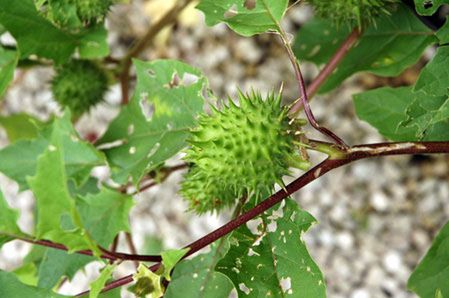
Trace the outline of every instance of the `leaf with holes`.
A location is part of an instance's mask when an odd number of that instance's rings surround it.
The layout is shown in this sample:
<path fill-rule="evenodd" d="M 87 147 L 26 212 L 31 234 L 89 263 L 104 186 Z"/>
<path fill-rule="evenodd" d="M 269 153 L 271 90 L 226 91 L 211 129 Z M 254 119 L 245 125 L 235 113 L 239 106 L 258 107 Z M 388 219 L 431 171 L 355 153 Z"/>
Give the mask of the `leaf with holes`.
<path fill-rule="evenodd" d="M 426 47 L 437 40 L 432 31 L 420 22 L 418 18 L 406 7 L 402 6 L 391 16 L 384 16 L 378 19 L 376 24 L 367 29 L 353 48 L 346 55 L 332 75 L 328 78 L 318 92 L 322 93 L 327 92 L 339 86 L 341 82 L 356 72 L 367 71 L 377 75 L 386 77 L 399 75 L 404 70 L 418 61 Z M 301 59 L 311 61 L 320 66 L 329 60 L 351 31 L 345 27 L 336 27 L 328 20 L 321 20 L 315 19 L 302 26 L 297 35 L 294 46 L 295 54 Z"/>
<path fill-rule="evenodd" d="M 316 298 L 326 296 L 326 287 L 321 272 L 310 256 L 301 237 L 302 233 L 306 232 L 316 220 L 308 213 L 299 209 L 296 203 L 292 199 L 287 199 L 284 207 L 280 206 L 278 210 L 272 210 L 257 220 L 251 221 L 257 225 L 250 230 L 246 225 L 233 232 L 230 241 L 231 246 L 227 254 L 217 265 L 216 270 L 225 274 L 231 279 L 242 297 L 284 297 L 289 295 L 293 297 Z"/>
<path fill-rule="evenodd" d="M 186 139 L 189 129 L 195 125 L 195 118 L 198 113 L 202 112 L 204 103 L 203 92 L 207 86 L 207 81 L 200 71 L 184 63 L 173 60 L 158 60 L 150 62 L 146 62 L 135 60 L 134 64 L 137 72 L 137 85 L 133 98 L 127 106 L 123 107 L 119 115 L 111 124 L 105 134 L 99 142 L 100 148 L 104 149 L 113 171 L 113 179 L 121 184 L 128 181 L 130 175 L 134 183 L 138 183 L 145 173 L 157 167 L 167 159 L 173 156 L 186 146 Z"/>
<path fill-rule="evenodd" d="M 440 6 L 444 4 L 449 4 L 449 0 L 414 0 L 415 4 L 416 11 L 421 15 L 433 15 Z"/>
<path fill-rule="evenodd" d="M 164 297 L 169 298 L 178 298 L 181 292 L 184 298 L 228 298 L 234 287 L 230 279 L 225 274 L 214 271 L 214 267 L 227 251 L 229 245 L 225 237 L 224 239 L 212 244 L 210 252 L 199 255 L 189 260 L 184 260 L 177 264 L 171 277 L 171 281 L 165 293 Z"/>
<path fill-rule="evenodd" d="M 449 223 L 446 223 L 434 240 L 431 247 L 410 277 L 408 281 L 408 288 L 423 298 L 445 297 L 449 297 L 449 283 L 447 282 L 449 279 L 449 269 L 448 265 L 449 259 Z M 436 295 L 439 293 L 440 296 Z"/>
<path fill-rule="evenodd" d="M 250 36 L 270 31 L 278 31 L 279 24 L 288 6 L 288 0 L 202 0 L 197 8 L 205 13 L 207 25 L 212 26 L 222 22 L 226 23 L 229 27 L 237 33 L 244 36 Z"/>

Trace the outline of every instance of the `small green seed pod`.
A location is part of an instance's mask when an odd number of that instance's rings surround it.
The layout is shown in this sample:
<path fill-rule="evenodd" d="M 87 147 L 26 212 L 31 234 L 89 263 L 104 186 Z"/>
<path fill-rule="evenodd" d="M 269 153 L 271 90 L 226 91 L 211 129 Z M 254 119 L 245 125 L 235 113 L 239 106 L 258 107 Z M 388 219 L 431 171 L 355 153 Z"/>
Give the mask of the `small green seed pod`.
<path fill-rule="evenodd" d="M 57 102 L 64 107 L 69 107 L 75 117 L 79 116 L 90 109 L 90 108 L 103 100 L 104 95 L 108 88 L 108 77 L 104 70 L 92 61 L 86 60 L 71 60 L 71 61 L 61 66 L 56 69 L 56 74 L 52 80 L 51 85 L 53 94 Z"/>
<path fill-rule="evenodd" d="M 89 23 L 95 23 L 103 20 L 109 10 L 110 6 L 114 4 L 114 0 L 74 0 L 76 5 L 77 13 L 78 17 L 84 22 Z"/>
<path fill-rule="evenodd" d="M 235 105 L 231 98 L 228 106 L 219 111 L 215 108 L 211 115 L 201 114 L 198 120 L 199 126 L 192 130 L 188 142 L 191 146 L 187 151 L 185 160 L 193 165 L 186 175 L 181 187 L 181 194 L 189 202 L 190 208 L 199 213 L 216 210 L 234 205 L 237 199 L 243 196 L 257 200 L 263 195 L 273 191 L 275 184 L 283 185 L 282 176 L 289 174 L 289 167 L 308 164 L 298 153 L 299 149 L 295 145 L 294 131 L 289 123 L 288 110 L 280 105 L 281 97 L 270 94 L 264 101 L 260 95 L 254 92 L 248 95 L 240 93 L 239 100 L 240 106 Z"/>

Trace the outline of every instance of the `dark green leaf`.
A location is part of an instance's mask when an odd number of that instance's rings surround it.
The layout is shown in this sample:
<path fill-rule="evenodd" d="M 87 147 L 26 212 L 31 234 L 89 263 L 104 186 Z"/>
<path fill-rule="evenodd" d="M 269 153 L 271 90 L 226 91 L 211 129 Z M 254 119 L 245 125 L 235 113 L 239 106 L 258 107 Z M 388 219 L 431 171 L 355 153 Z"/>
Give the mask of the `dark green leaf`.
<path fill-rule="evenodd" d="M 414 0 L 415 4 L 416 11 L 420 14 L 423 15 L 430 15 L 434 14 L 439 7 L 444 4 L 449 4 L 449 0 Z"/>
<path fill-rule="evenodd" d="M 66 296 L 59 295 L 49 290 L 39 288 L 26 285 L 22 283 L 15 277 L 13 273 L 6 272 L 4 271 L 0 271 L 0 297 L 15 298 L 33 297 L 34 298 L 61 298 Z"/>
<path fill-rule="evenodd" d="M 207 25 L 212 26 L 222 22 L 226 23 L 230 28 L 239 34 L 245 36 L 249 36 L 270 31 L 278 31 L 279 23 L 283 16 L 287 8 L 288 0 L 256 0 L 252 1 L 242 0 L 202 0 L 197 8 L 205 13 Z"/>
<path fill-rule="evenodd" d="M 349 52 L 341 62 L 337 69 L 327 80 L 319 92 L 327 92 L 340 85 L 343 80 L 355 73 L 361 71 L 367 71 L 380 76 L 397 76 L 408 67 L 417 62 L 425 48 L 436 40 L 432 31 L 420 22 L 408 8 L 401 6 L 399 10 L 390 16 L 384 16 L 377 20 L 376 24 L 367 29 L 358 42 Z M 316 19 L 305 24 L 300 30 L 296 38 L 294 49 L 298 58 L 311 61 L 320 66 L 329 60 L 350 32 L 346 27 L 337 28 L 328 20 L 320 20 Z"/>
<path fill-rule="evenodd" d="M 431 298 L 438 297 L 438 293 L 440 292 L 441 297 L 449 297 L 449 282 L 448 284 L 449 276 L 449 223 L 446 223 L 432 243 L 432 245 L 422 261 L 420 263 L 410 277 L 408 281 L 408 288 L 417 294 L 422 298 Z"/>
<path fill-rule="evenodd" d="M 185 140 L 188 135 L 188 130 L 194 126 L 197 114 L 202 111 L 204 102 L 202 92 L 207 85 L 207 81 L 199 70 L 180 62 L 172 60 L 158 60 L 150 62 L 135 61 L 137 76 L 137 84 L 134 96 L 129 104 L 123 108 L 119 115 L 111 124 L 99 143 L 104 145 L 119 143 L 119 145 L 105 150 L 114 174 L 114 179 L 121 184 L 127 182 L 130 175 L 136 184 L 145 173 L 153 169 L 185 147 Z"/>
<path fill-rule="evenodd" d="M 354 101 L 356 112 L 359 118 L 367 122 L 376 128 L 384 136 L 389 139 L 396 141 L 410 141 L 415 139 L 416 129 L 410 128 L 398 128 L 400 123 L 407 119 L 406 112 L 407 108 L 410 104 L 413 98 L 412 87 L 408 87 L 394 88 L 386 87 L 369 91 L 354 95 Z"/>
<path fill-rule="evenodd" d="M 95 258 L 78 254 L 69 254 L 65 251 L 55 249 L 47 248 L 40 263 L 38 271 L 38 287 L 50 290 L 55 286 L 62 277 L 67 277 L 70 281 L 77 271 L 85 266 L 86 264 L 95 260 Z"/>
<path fill-rule="evenodd" d="M 177 264 L 174 270 L 171 281 L 167 289 L 164 298 L 175 298 L 179 297 L 179 293 L 183 293 L 183 298 L 207 298 L 211 297 L 216 298 L 228 298 L 230 293 L 234 287 L 229 278 L 225 275 L 219 272 L 214 271 L 214 268 L 217 262 L 226 252 L 228 248 L 227 240 L 221 243 L 212 245 L 209 253 L 199 255 L 190 260 L 184 260 Z"/>
<path fill-rule="evenodd" d="M 9 50 L 4 48 L 0 46 L 0 99 L 1 99 L 9 84 L 12 80 L 14 76 L 14 71 L 16 67 L 18 60 L 18 52 L 13 50 Z"/>
<path fill-rule="evenodd" d="M 38 135 L 39 127 L 41 127 L 43 123 L 37 119 L 25 113 L 16 114 L 7 116 L 0 116 L 0 125 L 5 129 L 8 136 L 9 141 L 12 143 L 22 139 L 35 139 Z"/>
<path fill-rule="evenodd" d="M 130 231 L 128 217 L 129 211 L 133 204 L 132 197 L 106 188 L 103 188 L 99 194 L 89 194 L 84 197 L 79 197 L 76 204 L 80 214 L 82 223 L 84 227 L 89 233 L 92 238 L 102 247 L 108 247 L 112 242 L 117 234 L 121 231 Z"/>
<path fill-rule="evenodd" d="M 256 231 L 252 231 L 244 226 L 233 232 L 230 241 L 231 246 L 227 254 L 217 265 L 216 270 L 226 274 L 233 282 L 242 297 L 289 297 L 305 297 L 317 298 L 326 296 L 326 288 L 322 274 L 309 254 L 301 236 L 316 220 L 308 213 L 299 209 L 297 203 L 290 199 L 286 201 L 285 207 L 281 207 L 277 210 L 272 210 L 262 217 Z"/>
<path fill-rule="evenodd" d="M 77 41 L 75 37 L 67 33 L 60 30 L 39 14 L 32 0 L 22 0 L 18 1 L 0 0 L 0 23 L 14 36 L 17 41 L 21 59 L 25 58 L 32 54 L 35 54 L 42 57 L 52 59 L 58 63 L 62 63 L 70 57 L 77 45 Z"/>

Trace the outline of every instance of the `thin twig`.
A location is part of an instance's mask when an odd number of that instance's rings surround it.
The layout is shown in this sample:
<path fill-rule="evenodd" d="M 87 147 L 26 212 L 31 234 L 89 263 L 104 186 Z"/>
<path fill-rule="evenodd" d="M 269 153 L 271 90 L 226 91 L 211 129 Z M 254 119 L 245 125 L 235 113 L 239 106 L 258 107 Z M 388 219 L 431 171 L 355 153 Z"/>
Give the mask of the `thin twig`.
<path fill-rule="evenodd" d="M 299 64 L 294 54 L 289 41 L 287 39 L 287 35 L 279 24 L 279 30 L 282 41 L 292 65 L 293 66 L 295 75 L 298 85 L 299 92 L 302 104 L 304 108 L 305 113 L 309 122 L 314 128 L 330 138 L 343 148 L 349 148 L 343 140 L 330 130 L 320 125 L 319 124 L 313 114 L 308 101 L 308 97 L 303 76 L 301 72 Z"/>
<path fill-rule="evenodd" d="M 154 38 L 161 30 L 167 26 L 172 24 L 176 21 L 179 14 L 192 0 L 183 0 L 177 3 L 159 19 L 159 21 L 151 26 L 141 39 L 134 44 L 123 59 L 122 62 L 122 69 L 120 77 L 122 96 L 122 104 L 127 104 L 129 100 L 129 82 L 130 70 L 132 62 L 132 58 L 136 57 L 151 43 Z"/>
<path fill-rule="evenodd" d="M 338 66 L 343 59 L 358 40 L 362 33 L 358 28 L 354 28 L 354 29 L 342 43 L 329 61 L 320 72 L 318 75 L 307 88 L 307 93 L 309 101 L 316 93 L 321 86 L 326 80 L 334 71 Z M 303 105 L 300 97 L 295 102 L 290 109 L 290 114 L 295 114 L 301 110 Z"/>

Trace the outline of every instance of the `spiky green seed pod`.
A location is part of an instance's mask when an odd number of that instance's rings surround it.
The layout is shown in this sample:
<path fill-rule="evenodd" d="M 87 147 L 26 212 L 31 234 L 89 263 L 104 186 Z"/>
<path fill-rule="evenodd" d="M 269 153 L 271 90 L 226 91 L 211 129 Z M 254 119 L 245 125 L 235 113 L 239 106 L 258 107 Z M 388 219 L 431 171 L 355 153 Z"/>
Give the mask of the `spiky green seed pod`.
<path fill-rule="evenodd" d="M 288 112 L 286 108 L 281 106 L 280 101 L 281 97 L 271 94 L 264 101 L 261 95 L 253 92 L 249 95 L 240 93 L 239 100 L 240 106 L 235 105 L 230 98 L 228 107 L 224 107 L 221 111 L 214 109 L 211 115 L 201 114 L 198 120 L 199 126 L 192 131 L 188 143 L 192 146 L 187 151 L 185 160 L 192 164 L 191 170 L 187 173 L 181 187 L 181 194 L 189 203 L 191 208 L 199 213 L 216 210 L 235 204 L 236 200 L 243 196 L 259 199 L 262 194 L 271 193 L 276 183 L 282 186 L 282 176 L 289 174 L 289 166 L 298 167 L 308 165 L 307 161 L 301 158 L 295 145 L 295 138 L 293 128 L 289 123 Z"/>
<path fill-rule="evenodd" d="M 76 5 L 77 13 L 78 17 L 84 22 L 91 23 L 95 23 L 103 20 L 108 12 L 110 7 L 115 2 L 112 0 L 74 0 Z"/>
<path fill-rule="evenodd" d="M 316 14 L 320 17 L 333 20 L 337 25 L 346 24 L 352 27 L 353 26 L 364 27 L 376 21 L 375 18 L 383 14 L 389 14 L 394 9 L 395 5 L 400 0 L 307 0 L 313 7 Z"/>
<path fill-rule="evenodd" d="M 90 109 L 90 108 L 103 100 L 104 95 L 108 88 L 108 77 L 104 70 L 92 61 L 86 60 L 73 60 L 57 68 L 56 74 L 51 82 L 53 95 L 58 103 L 64 107 L 69 107 L 71 110 L 74 116 L 79 116 Z"/>

